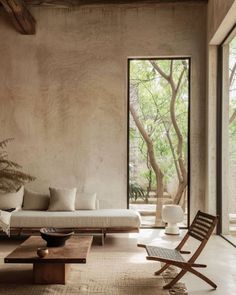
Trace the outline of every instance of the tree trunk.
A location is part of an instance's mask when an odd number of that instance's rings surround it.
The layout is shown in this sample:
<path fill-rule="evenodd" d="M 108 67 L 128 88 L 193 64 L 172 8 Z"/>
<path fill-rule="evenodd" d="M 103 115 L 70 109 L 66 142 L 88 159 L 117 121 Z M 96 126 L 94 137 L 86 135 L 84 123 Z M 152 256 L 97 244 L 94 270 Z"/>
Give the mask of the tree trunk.
<path fill-rule="evenodd" d="M 151 139 L 142 125 L 137 115 L 135 110 L 131 104 L 130 107 L 130 111 L 136 125 L 141 135 L 146 143 L 151 167 L 153 168 L 156 177 L 157 187 L 156 191 L 157 201 L 157 205 L 158 203 L 158 199 L 163 198 L 164 189 L 164 185 L 163 180 L 164 175 L 161 170 L 156 160 L 155 155 L 153 144 L 152 140 Z M 156 216 L 156 220 L 160 218 L 161 214 L 157 208 Z"/>
<path fill-rule="evenodd" d="M 163 177 L 164 177 L 163 173 L 159 173 L 161 174 L 156 175 L 157 185 L 157 192 L 156 209 L 156 215 L 155 224 L 159 226 L 161 225 L 161 219 L 162 219 L 161 215 L 163 203 L 164 189 Z"/>
<path fill-rule="evenodd" d="M 178 189 L 174 199 L 174 204 L 178 204 L 176 205 L 180 204 L 180 202 L 183 195 L 184 197 L 184 193 L 187 187 L 187 182 L 185 181 L 181 181 L 180 183 L 179 181 Z"/>
<path fill-rule="evenodd" d="M 179 179 L 179 183 L 177 192 L 174 198 L 174 202 L 175 204 L 179 204 L 184 191 L 187 185 L 187 173 L 183 157 L 183 137 L 176 120 L 175 109 L 175 104 L 177 96 L 177 92 L 173 90 L 170 108 L 171 120 L 176 133 L 178 139 L 177 154 L 178 158 L 178 162 L 181 173 L 181 179 Z"/>
<path fill-rule="evenodd" d="M 160 67 L 155 62 L 151 62 L 154 68 L 169 84 L 172 92 L 170 106 L 170 113 L 171 121 L 173 125 L 178 140 L 177 149 L 177 160 L 179 169 L 177 169 L 177 171 L 179 182 L 178 189 L 176 194 L 174 198 L 174 202 L 175 204 L 179 204 L 187 185 L 187 173 L 183 157 L 183 137 L 180 129 L 177 122 L 176 118 L 175 109 L 175 105 L 177 97 L 185 70 L 186 70 L 186 66 L 184 63 L 183 66 L 184 66 L 182 71 L 179 77 L 177 84 L 175 84 L 173 77 L 173 64 L 171 61 L 170 70 L 170 74 L 168 75 L 162 71 Z M 176 158 L 174 157 L 173 157 L 175 162 Z"/>
<path fill-rule="evenodd" d="M 150 168 L 149 171 L 148 182 L 147 193 L 145 199 L 146 204 L 148 204 L 148 200 L 149 196 L 152 186 L 152 171 Z M 148 156 L 147 157 L 148 159 Z"/>

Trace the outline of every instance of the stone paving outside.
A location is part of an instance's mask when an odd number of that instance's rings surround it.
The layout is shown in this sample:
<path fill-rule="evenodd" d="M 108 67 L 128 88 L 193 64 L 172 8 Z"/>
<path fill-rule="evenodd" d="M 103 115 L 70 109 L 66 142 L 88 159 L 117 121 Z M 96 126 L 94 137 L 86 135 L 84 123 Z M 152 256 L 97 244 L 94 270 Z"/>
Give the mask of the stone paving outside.
<path fill-rule="evenodd" d="M 141 216 L 142 222 L 141 226 L 144 227 L 153 227 L 155 224 L 155 219 L 156 205 L 154 204 L 131 204 L 130 203 L 129 208 L 139 212 Z M 185 213 L 183 222 L 178 225 L 185 228 L 187 225 L 187 213 L 186 215 Z M 163 228 L 164 224 L 162 223 L 157 225 L 158 226 L 162 226 Z"/>

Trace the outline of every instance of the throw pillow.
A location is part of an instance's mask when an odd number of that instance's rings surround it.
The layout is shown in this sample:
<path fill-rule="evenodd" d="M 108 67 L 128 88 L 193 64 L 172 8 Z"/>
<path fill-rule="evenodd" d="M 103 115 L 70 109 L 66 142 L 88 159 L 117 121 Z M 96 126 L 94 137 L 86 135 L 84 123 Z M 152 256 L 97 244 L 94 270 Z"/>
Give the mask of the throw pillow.
<path fill-rule="evenodd" d="M 75 205 L 75 209 L 78 210 L 95 210 L 96 208 L 96 193 L 89 193 L 81 192 L 77 192 L 76 196 Z"/>
<path fill-rule="evenodd" d="M 18 209 L 22 207 L 24 191 L 24 186 L 21 186 L 19 190 L 17 192 L 5 193 L 0 193 L 0 210 L 6 210 L 10 208 L 16 208 Z"/>
<path fill-rule="evenodd" d="M 50 192 L 50 201 L 48 211 L 74 211 L 75 209 L 75 202 L 76 192 L 76 188 L 71 189 L 57 188 L 49 188 Z"/>
<path fill-rule="evenodd" d="M 23 210 L 47 210 L 49 206 L 49 199 L 50 201 L 49 195 L 45 194 L 41 194 L 36 192 L 25 189 L 23 201 Z"/>

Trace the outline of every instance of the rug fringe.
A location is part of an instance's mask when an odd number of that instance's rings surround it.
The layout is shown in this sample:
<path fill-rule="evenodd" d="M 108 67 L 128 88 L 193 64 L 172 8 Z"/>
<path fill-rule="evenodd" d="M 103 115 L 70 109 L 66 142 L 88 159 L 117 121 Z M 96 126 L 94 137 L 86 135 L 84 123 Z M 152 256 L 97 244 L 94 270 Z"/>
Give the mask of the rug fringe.
<path fill-rule="evenodd" d="M 187 289 L 185 284 L 181 282 L 177 282 L 173 287 L 168 290 L 170 294 L 171 295 L 188 295 Z M 173 266 L 169 266 L 169 268 L 165 271 L 164 271 L 162 276 L 163 276 L 165 282 L 168 283 L 178 274 L 178 272 L 177 268 Z"/>

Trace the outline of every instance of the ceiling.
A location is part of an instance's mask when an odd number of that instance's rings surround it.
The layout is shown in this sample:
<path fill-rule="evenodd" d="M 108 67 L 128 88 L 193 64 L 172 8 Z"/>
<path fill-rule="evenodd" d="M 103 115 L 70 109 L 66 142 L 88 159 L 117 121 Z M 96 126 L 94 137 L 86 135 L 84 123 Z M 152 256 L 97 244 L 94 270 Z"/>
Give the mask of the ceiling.
<path fill-rule="evenodd" d="M 28 7 L 33 6 L 47 5 L 58 7 L 65 7 L 70 8 L 83 6 L 94 5 L 121 5 L 140 4 L 144 5 L 153 4 L 181 3 L 200 3 L 207 2 L 207 0 L 0 0 L 0 2 L 11 19 L 13 24 L 17 31 L 18 31 L 22 34 L 30 35 L 35 34 L 36 30 L 36 22 Z"/>

